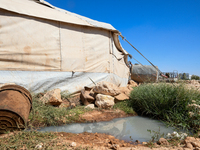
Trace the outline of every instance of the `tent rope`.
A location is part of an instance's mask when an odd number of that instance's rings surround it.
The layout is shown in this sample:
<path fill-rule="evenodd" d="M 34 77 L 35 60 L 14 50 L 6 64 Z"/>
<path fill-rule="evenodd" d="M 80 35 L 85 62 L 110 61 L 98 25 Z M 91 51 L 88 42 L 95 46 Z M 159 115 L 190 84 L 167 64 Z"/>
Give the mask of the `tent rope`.
<path fill-rule="evenodd" d="M 122 37 L 121 38 L 134 48 L 137 52 L 151 64 L 160 74 L 161 76 L 165 77 L 167 76 L 163 75 L 161 71 L 150 61 L 136 48 L 123 36 L 120 34 L 122 33 L 118 34 Z M 140 64 L 141 64 L 141 63 L 140 62 Z"/>

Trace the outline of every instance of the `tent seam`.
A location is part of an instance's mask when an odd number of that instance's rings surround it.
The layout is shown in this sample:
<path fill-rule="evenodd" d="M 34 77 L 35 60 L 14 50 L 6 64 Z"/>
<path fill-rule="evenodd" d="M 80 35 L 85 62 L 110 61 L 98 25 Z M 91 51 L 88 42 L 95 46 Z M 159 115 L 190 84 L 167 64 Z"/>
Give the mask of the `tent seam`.
<path fill-rule="evenodd" d="M 62 51 L 61 38 L 61 22 L 59 22 L 59 35 L 60 49 L 60 71 L 62 71 Z"/>

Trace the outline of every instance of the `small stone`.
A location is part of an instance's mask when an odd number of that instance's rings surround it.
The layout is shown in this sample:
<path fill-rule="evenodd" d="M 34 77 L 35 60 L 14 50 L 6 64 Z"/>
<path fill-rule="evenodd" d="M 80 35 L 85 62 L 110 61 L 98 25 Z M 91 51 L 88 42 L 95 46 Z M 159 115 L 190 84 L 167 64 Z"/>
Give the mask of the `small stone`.
<path fill-rule="evenodd" d="M 36 149 L 42 149 L 43 143 L 40 143 L 36 145 L 35 148 Z"/>
<path fill-rule="evenodd" d="M 164 138 L 160 138 L 158 142 L 156 142 L 160 145 L 169 145 L 169 142 Z"/>
<path fill-rule="evenodd" d="M 71 103 L 71 108 L 75 108 L 76 106 L 76 104 L 75 103 Z"/>
<path fill-rule="evenodd" d="M 138 140 L 134 141 L 139 144 L 141 142 Z"/>
<path fill-rule="evenodd" d="M 69 145 L 72 147 L 76 147 L 77 143 L 76 145 L 76 142 L 73 142 Z"/>
<path fill-rule="evenodd" d="M 91 109 L 94 109 L 95 108 L 94 104 L 90 104 L 86 106 L 85 105 L 85 109 L 89 109 L 87 108 Z"/>
<path fill-rule="evenodd" d="M 142 142 L 143 145 L 147 145 L 147 142 Z"/>

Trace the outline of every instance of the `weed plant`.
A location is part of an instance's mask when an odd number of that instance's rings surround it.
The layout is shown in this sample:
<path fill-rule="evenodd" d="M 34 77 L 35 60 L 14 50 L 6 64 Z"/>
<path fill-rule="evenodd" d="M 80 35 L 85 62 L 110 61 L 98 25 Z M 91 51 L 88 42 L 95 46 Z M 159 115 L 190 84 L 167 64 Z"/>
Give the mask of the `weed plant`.
<path fill-rule="evenodd" d="M 113 109 L 119 109 L 123 111 L 127 114 L 136 115 L 136 112 L 135 112 L 130 104 L 129 100 L 127 100 L 120 102 L 116 103 L 113 107 Z"/>
<path fill-rule="evenodd" d="M 184 129 L 192 129 L 196 131 L 199 130 L 200 126 L 200 116 L 198 111 L 200 111 L 200 110 L 194 108 L 188 107 L 188 104 L 192 104 L 194 99 L 197 105 L 199 105 L 200 103 L 200 92 L 194 89 L 190 89 L 185 87 L 184 84 L 174 84 L 164 83 L 160 83 L 158 84 L 144 84 L 134 88 L 130 95 L 131 99 L 131 104 L 135 111 L 142 115 L 146 115 L 152 117 L 156 119 L 162 120 L 172 126 L 180 127 Z M 191 111 L 195 114 L 191 117 L 189 113 Z"/>

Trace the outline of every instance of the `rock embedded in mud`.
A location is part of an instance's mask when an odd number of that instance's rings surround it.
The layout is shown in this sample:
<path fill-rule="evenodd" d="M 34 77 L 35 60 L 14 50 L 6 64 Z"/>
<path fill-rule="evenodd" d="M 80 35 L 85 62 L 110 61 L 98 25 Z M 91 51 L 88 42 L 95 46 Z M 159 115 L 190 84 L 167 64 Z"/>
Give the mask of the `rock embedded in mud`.
<path fill-rule="evenodd" d="M 42 100 L 44 104 L 50 104 L 48 105 L 58 106 L 62 103 L 61 94 L 60 95 L 61 90 L 59 89 L 53 89 L 55 90 L 48 91 L 44 96 L 40 98 L 41 102 Z"/>
<path fill-rule="evenodd" d="M 97 84 L 94 88 L 93 90 L 95 93 L 107 95 L 114 96 L 120 94 L 120 90 L 119 89 L 115 84 L 104 81 L 102 82 L 97 83 Z"/>
<path fill-rule="evenodd" d="M 114 97 L 108 95 L 98 94 L 96 95 L 96 99 L 95 103 L 99 108 L 103 108 L 107 109 L 108 108 L 112 108 L 113 107 L 115 103 L 114 102 Z"/>
<path fill-rule="evenodd" d="M 156 142 L 160 145 L 169 145 L 169 142 L 164 138 L 160 138 L 158 142 Z"/>

